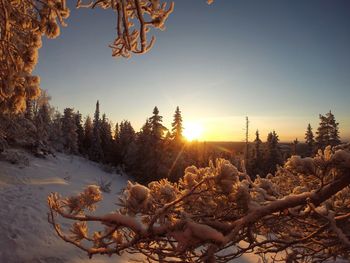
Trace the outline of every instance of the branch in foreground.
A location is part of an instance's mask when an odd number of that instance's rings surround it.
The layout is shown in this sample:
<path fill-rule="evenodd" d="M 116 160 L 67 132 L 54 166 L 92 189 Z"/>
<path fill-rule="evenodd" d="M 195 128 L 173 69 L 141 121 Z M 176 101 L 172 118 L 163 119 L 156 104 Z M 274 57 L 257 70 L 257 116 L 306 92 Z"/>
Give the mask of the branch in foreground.
<path fill-rule="evenodd" d="M 100 216 L 94 216 L 87 213 L 86 209 L 93 210 L 96 203 L 101 200 L 101 193 L 97 186 L 91 186 L 77 197 L 63 198 L 56 194 L 51 194 L 48 199 L 50 209 L 49 220 L 56 232 L 61 238 L 85 251 L 91 256 L 95 254 L 119 254 L 125 251 L 131 253 L 141 253 L 151 260 L 166 262 L 228 262 L 246 253 L 255 253 L 272 262 L 321 262 L 334 258 L 349 258 L 350 182 L 350 158 L 349 145 L 345 145 L 342 149 L 332 149 L 328 147 L 314 158 L 302 158 L 294 156 L 272 176 L 265 178 L 258 177 L 254 182 L 248 180 L 249 176 L 241 172 L 226 160 L 220 159 L 205 168 L 197 168 L 193 166 L 186 168 L 184 177 L 175 184 L 165 180 L 150 183 L 148 187 L 129 182 L 120 198 L 120 207 L 116 212 Z M 58 221 L 65 218 L 74 222 L 70 229 L 62 230 Z M 102 227 L 100 231 L 89 234 L 89 226 L 92 222 L 98 222 Z"/>

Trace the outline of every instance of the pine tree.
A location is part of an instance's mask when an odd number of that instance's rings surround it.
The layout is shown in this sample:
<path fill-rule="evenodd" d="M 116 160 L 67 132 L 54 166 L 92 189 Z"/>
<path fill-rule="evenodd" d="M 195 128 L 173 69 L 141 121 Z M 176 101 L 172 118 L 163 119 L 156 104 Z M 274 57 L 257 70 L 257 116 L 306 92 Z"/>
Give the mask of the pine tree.
<path fill-rule="evenodd" d="M 178 106 L 177 105 L 176 110 L 174 115 L 174 119 L 172 123 L 171 136 L 171 137 L 174 141 L 178 143 L 182 141 L 183 141 L 183 122 L 181 112 Z"/>
<path fill-rule="evenodd" d="M 316 141 L 319 148 L 323 149 L 327 146 L 329 145 L 334 146 L 339 144 L 340 143 L 339 130 L 338 125 L 339 127 L 339 123 L 337 123 L 334 116 L 330 110 L 325 116 L 320 114 L 319 116 L 320 120 L 319 126 L 317 132 Z"/>
<path fill-rule="evenodd" d="M 341 143 L 339 133 L 339 123 L 336 122 L 335 117 L 330 110 L 326 115 L 329 127 L 329 143 L 331 146 L 335 146 L 340 144 Z"/>
<path fill-rule="evenodd" d="M 305 135 L 305 142 L 307 145 L 308 150 L 307 151 L 307 155 L 310 156 L 311 156 L 314 150 L 314 145 L 315 143 L 314 136 L 311 125 L 310 126 L 310 122 L 307 127 L 307 129 Z"/>
<path fill-rule="evenodd" d="M 84 153 L 86 154 L 90 153 L 91 148 L 92 144 L 93 132 L 93 127 L 92 122 L 90 116 L 87 116 L 84 125 L 84 134 L 83 145 Z"/>
<path fill-rule="evenodd" d="M 64 114 L 62 120 L 62 126 L 63 138 L 64 142 L 63 145 L 65 150 L 70 153 L 74 154 L 78 153 L 78 139 L 77 128 L 74 116 L 74 113 L 72 108 L 65 108 L 64 110 Z"/>
<path fill-rule="evenodd" d="M 94 116 L 93 125 L 92 144 L 90 149 L 90 153 L 89 155 L 91 160 L 98 162 L 104 159 L 103 153 L 101 145 L 101 123 L 100 116 L 99 101 L 97 101 Z"/>
<path fill-rule="evenodd" d="M 84 129 L 82 125 L 82 115 L 78 112 L 74 114 L 75 123 L 77 128 L 76 132 L 78 136 L 78 151 L 80 154 L 84 154 L 85 153 L 84 150 Z"/>

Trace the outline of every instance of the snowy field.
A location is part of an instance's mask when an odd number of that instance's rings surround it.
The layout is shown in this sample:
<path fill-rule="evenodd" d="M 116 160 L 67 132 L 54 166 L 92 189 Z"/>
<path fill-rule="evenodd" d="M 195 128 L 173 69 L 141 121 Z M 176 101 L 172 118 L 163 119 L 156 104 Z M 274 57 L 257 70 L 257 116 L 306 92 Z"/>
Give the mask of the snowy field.
<path fill-rule="evenodd" d="M 22 164 L 11 164 L 0 160 L 0 263 L 25 263 L 29 262 L 40 263 L 79 263 L 88 262 L 93 263 L 130 262 L 130 258 L 136 259 L 135 256 L 129 256 L 125 254 L 121 257 L 114 255 L 110 257 L 96 255 L 90 261 L 85 253 L 60 239 L 56 236 L 52 227 L 47 221 L 47 195 L 52 192 L 57 192 L 65 196 L 79 193 L 86 185 L 95 184 L 101 178 L 112 182 L 111 193 L 103 193 L 103 200 L 96 211 L 101 214 L 114 210 L 118 192 L 126 185 L 127 178 L 120 175 L 107 173 L 101 170 L 97 164 L 80 157 L 66 155 L 58 153 L 56 157 L 51 156 L 46 159 L 39 159 L 22 152 L 28 159 L 30 163 Z M 257 258 L 247 257 L 234 262 L 257 262 Z M 138 262 L 144 262 L 141 257 Z"/>

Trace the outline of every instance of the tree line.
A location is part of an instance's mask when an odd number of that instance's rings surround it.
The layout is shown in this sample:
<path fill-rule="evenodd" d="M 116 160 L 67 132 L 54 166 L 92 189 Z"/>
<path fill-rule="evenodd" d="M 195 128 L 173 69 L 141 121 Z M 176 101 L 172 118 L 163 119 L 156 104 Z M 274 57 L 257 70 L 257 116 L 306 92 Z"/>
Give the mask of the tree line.
<path fill-rule="evenodd" d="M 71 108 L 65 108 L 62 113 L 50 106 L 50 97 L 45 91 L 38 99 L 27 101 L 26 111 L 22 113 L 13 115 L 1 115 L 2 121 L 1 130 L 6 132 L 5 143 L 20 144 L 28 148 L 38 156 L 59 151 L 83 156 L 93 161 L 114 167 L 119 167 L 133 177 L 136 181 L 144 183 L 165 178 L 175 182 L 182 177 L 184 169 L 190 165 L 205 167 L 209 161 L 218 158 L 224 158 L 229 160 L 237 166 L 242 165 L 241 160 L 245 158 L 245 166 L 249 174 L 265 176 L 276 171 L 276 167 L 282 165 L 286 159 L 290 156 L 290 152 L 286 155 L 275 131 L 270 132 L 267 137 L 266 142 L 261 142 L 259 130 L 255 134 L 255 139 L 250 145 L 249 149 L 244 158 L 233 150 L 225 151 L 212 147 L 205 142 L 197 142 L 187 143 L 183 136 L 183 120 L 181 110 L 177 107 L 174 113 L 170 130 L 163 125 L 163 119 L 157 107 L 154 108 L 151 116 L 147 119 L 138 133 L 127 119 L 113 125 L 105 114 L 100 114 L 100 103 L 97 101 L 93 118 L 87 116 L 84 121 L 81 113 Z M 339 133 L 339 125 L 331 111 L 324 115 L 319 115 L 320 123 L 315 136 L 309 123 L 305 135 L 305 144 L 307 149 L 301 152 L 297 150 L 298 141 L 294 140 L 292 153 L 304 156 L 313 156 L 316 149 L 323 149 L 328 145 L 334 146 L 340 144 Z"/>

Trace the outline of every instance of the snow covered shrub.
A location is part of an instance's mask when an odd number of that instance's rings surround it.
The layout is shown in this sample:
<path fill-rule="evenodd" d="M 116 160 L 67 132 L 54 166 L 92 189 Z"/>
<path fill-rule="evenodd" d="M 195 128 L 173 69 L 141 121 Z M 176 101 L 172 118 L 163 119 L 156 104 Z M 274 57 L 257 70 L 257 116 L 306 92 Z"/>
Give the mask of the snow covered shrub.
<path fill-rule="evenodd" d="M 110 193 L 111 192 L 111 188 L 112 182 L 102 178 L 101 176 L 97 181 L 97 184 L 102 192 L 106 193 Z"/>
<path fill-rule="evenodd" d="M 91 189 L 76 197 L 64 198 L 55 193 L 51 194 L 48 199 L 50 209 L 49 220 L 60 237 L 87 252 L 90 257 L 96 254 L 118 254 L 124 251 L 143 254 L 151 260 L 166 262 L 229 262 L 245 253 L 255 253 L 270 261 L 297 262 L 320 262 L 342 258 L 349 260 L 350 254 L 350 205 L 350 154 L 349 145 L 335 148 L 328 147 L 312 159 L 293 156 L 276 173 L 265 178 L 258 177 L 253 181 L 226 160 L 219 159 L 205 168 L 189 167 L 185 169 L 185 175 L 176 184 L 165 180 L 152 182 L 146 186 L 129 182 L 123 193 L 119 197 L 119 208 L 113 213 L 100 216 L 86 214 L 84 209 L 100 201 L 99 195 Z M 87 221 L 96 221 L 101 223 L 101 231 L 88 235 Z M 60 227 L 58 216 L 74 220 L 71 229 L 64 229 Z M 81 201 L 87 199 L 92 202 Z"/>
<path fill-rule="evenodd" d="M 4 150 L 0 155 L 0 161 L 1 159 L 12 164 L 15 164 L 21 166 L 29 166 L 29 160 L 25 153 L 21 152 L 17 150 Z"/>

